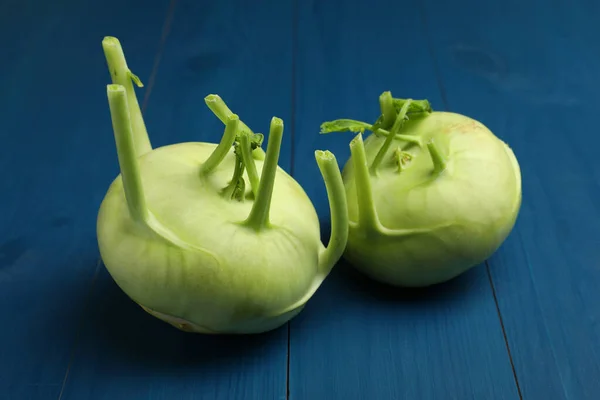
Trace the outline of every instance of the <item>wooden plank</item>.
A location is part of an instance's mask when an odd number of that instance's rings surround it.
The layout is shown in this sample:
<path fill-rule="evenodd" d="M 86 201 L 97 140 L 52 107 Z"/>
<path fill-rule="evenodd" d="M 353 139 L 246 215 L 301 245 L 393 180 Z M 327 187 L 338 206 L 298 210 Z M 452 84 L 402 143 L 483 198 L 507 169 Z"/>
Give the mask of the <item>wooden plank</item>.
<path fill-rule="evenodd" d="M 515 233 L 497 255 L 491 259 L 490 266 L 523 398 L 572 399 L 583 400 L 600 398 L 600 249 L 600 209 L 598 205 L 600 174 L 597 151 L 600 144 L 595 113 L 600 105 L 597 95 L 600 85 L 597 72 L 600 68 L 600 46 L 596 39 L 600 34 L 597 18 L 600 8 L 597 2 L 556 0 L 549 3 L 538 0 L 523 2 L 511 1 L 499 3 L 489 0 L 460 0 L 451 4 L 430 1 L 426 3 L 435 48 L 451 108 L 482 120 L 513 147 L 523 170 L 524 196 L 522 210 Z M 466 9 L 473 17 L 465 19 Z"/>
<path fill-rule="evenodd" d="M 102 266 L 96 282 L 90 308 L 80 338 L 63 399 L 189 399 L 258 400 L 285 399 L 286 393 L 287 326 L 264 335 L 237 337 L 213 337 L 183 333 L 146 314 L 120 291 Z M 241 119 L 257 131 L 267 134 L 271 116 L 280 116 L 290 127 L 291 101 L 291 3 L 274 0 L 255 6 L 248 2 L 199 2 L 192 0 L 178 0 L 145 115 L 148 129 L 155 146 L 187 141 L 219 141 L 224 127 L 206 107 L 203 98 L 210 93 L 218 93 Z M 291 149 L 290 132 L 287 128 L 279 165 L 289 170 Z M 114 165 L 113 157 L 105 157 L 101 165 Z M 132 55 L 138 52 L 134 44 L 127 52 Z M 109 127 L 107 119 L 102 125 Z"/>
<path fill-rule="evenodd" d="M 2 121 L 0 155 L 0 205 L 3 211 L 0 215 L 0 317 L 3 322 L 0 332 L 0 399 L 58 399 L 76 335 L 77 328 L 84 314 L 92 277 L 97 266 L 98 254 L 95 236 L 95 218 L 105 185 L 118 169 L 113 158 L 114 139 L 104 123 L 108 117 L 106 94 L 107 71 L 101 45 L 107 25 L 115 35 L 133 32 L 129 37 L 137 49 L 130 61 L 143 76 L 149 73 L 165 10 L 166 1 L 142 13 L 143 23 L 132 19 L 143 1 L 122 2 L 109 0 L 103 2 L 66 0 L 58 3 L 26 0 L 3 2 L 0 6 L 0 34 L 4 38 L 0 71 L 0 117 Z M 145 38 L 136 42 L 135 36 Z"/>
<path fill-rule="evenodd" d="M 494 299 L 484 265 L 447 284 L 421 291 L 395 290 L 370 282 L 352 271 L 341 261 L 300 316 L 291 322 L 290 365 L 290 399 L 517 399 L 518 395 Z M 427 98 L 438 108 L 444 108 L 433 63 L 427 44 L 427 32 L 415 3 L 391 1 L 366 2 L 322 1 L 298 1 L 296 73 L 295 176 L 314 200 L 323 219 L 329 219 L 325 190 L 312 156 L 314 149 L 332 149 L 342 166 L 350 155 L 348 146 L 353 134 L 338 133 L 320 137 L 318 125 L 325 120 L 345 117 L 372 121 L 379 114 L 378 95 L 386 89 L 398 97 Z"/>

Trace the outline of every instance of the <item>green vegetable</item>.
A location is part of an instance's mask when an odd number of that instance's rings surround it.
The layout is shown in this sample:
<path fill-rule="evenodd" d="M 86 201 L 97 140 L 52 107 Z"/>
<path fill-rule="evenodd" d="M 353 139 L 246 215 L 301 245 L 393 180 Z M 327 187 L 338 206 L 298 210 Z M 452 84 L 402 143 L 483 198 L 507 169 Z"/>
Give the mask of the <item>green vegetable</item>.
<path fill-rule="evenodd" d="M 298 314 L 326 277 L 343 252 L 348 236 L 347 206 L 342 178 L 335 156 L 327 151 L 316 151 L 315 156 L 329 196 L 332 219 L 332 234 L 327 249 L 320 241 L 319 221 L 313 205 L 300 185 L 277 165 L 283 133 L 283 121 L 277 118 L 271 120 L 266 155 L 261 148 L 264 136 L 254 133 L 230 111 L 218 95 L 208 95 L 205 103 L 226 126 L 220 143 L 181 143 L 152 149 L 132 85 L 139 82 L 128 69 L 119 41 L 108 36 L 102 42 L 113 84 L 106 86 L 121 173 L 112 183 L 100 207 L 97 222 L 97 235 L 101 256 L 110 274 L 123 291 L 148 312 L 182 330 L 205 333 L 258 333 L 277 328 Z"/>
<path fill-rule="evenodd" d="M 427 100 L 394 99 L 389 91 L 380 96 L 381 116 L 372 124 L 346 119 L 326 122 L 321 125 L 322 133 L 345 131 L 359 132 L 350 143 L 351 157 L 343 171 L 350 221 L 348 242 L 344 256 L 354 267 L 375 280 L 398 286 L 426 286 L 446 281 L 485 261 L 499 248 L 514 227 L 521 205 L 521 175 L 519 165 L 513 151 L 480 122 L 466 116 L 454 113 L 433 111 Z M 363 133 L 366 129 L 374 132 L 363 141 Z"/>

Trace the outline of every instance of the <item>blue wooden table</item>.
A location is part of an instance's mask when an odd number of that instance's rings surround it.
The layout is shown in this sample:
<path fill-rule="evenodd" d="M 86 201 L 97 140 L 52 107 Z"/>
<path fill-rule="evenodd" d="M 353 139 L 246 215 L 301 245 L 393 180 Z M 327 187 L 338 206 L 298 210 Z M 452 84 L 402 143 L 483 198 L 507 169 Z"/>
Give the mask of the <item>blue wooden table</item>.
<path fill-rule="evenodd" d="M 349 400 L 471 400 L 600 400 L 600 177 L 598 112 L 600 108 L 600 2 L 589 0 L 454 0 L 394 1 L 291 0 L 233 1 L 167 0 L 6 0 L 0 4 L 0 121 L 0 400 L 58 399 Z M 523 172 L 523 206 L 515 229 L 499 251 L 483 265 L 446 284 L 428 290 L 397 291 L 366 281 L 340 262 L 301 314 L 284 327 L 261 336 L 207 337 L 181 332 L 143 312 L 119 290 L 99 259 L 95 230 L 97 209 L 118 168 L 105 87 L 110 80 L 100 42 L 106 34 L 120 38 L 132 69 L 146 85 L 137 91 L 154 147 L 184 141 L 217 141 L 223 129 L 202 102 L 205 95 L 218 92 L 250 126 L 263 126 L 275 114 L 287 122 L 280 164 L 303 185 L 326 225 L 329 217 L 326 195 L 313 155 L 314 149 L 330 149 L 343 164 L 349 155 L 349 134 L 318 135 L 321 121 L 348 116 L 369 121 L 378 114 L 376 98 L 385 89 L 400 97 L 428 98 L 436 109 L 460 112 L 480 120 L 515 150 Z"/>

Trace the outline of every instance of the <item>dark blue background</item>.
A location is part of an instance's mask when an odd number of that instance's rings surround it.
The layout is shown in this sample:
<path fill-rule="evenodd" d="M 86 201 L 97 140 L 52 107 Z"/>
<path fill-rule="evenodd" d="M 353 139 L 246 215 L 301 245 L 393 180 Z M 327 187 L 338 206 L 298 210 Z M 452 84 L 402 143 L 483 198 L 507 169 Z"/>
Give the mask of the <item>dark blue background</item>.
<path fill-rule="evenodd" d="M 212 1 L 176 0 L 4 0 L 0 8 L 0 399 L 116 399 L 325 400 L 464 400 L 535 399 L 546 400 L 600 400 L 600 176 L 598 119 L 600 82 L 600 2 L 589 0 L 472 0 L 372 1 L 312 0 Z M 326 232 L 329 215 L 325 189 L 313 156 L 314 149 L 331 149 L 343 166 L 349 154 L 347 134 L 318 135 L 321 121 L 348 116 L 369 121 L 378 115 L 377 96 L 389 89 L 398 97 L 429 98 L 435 109 L 457 111 L 482 121 L 513 148 L 522 166 L 524 198 L 517 226 L 500 250 L 487 262 L 452 282 L 427 290 L 397 292 L 366 281 L 340 263 L 302 313 L 288 325 L 265 335 L 233 338 L 207 337 L 182 333 L 143 312 L 117 288 L 99 259 L 95 234 L 96 212 L 109 184 L 119 172 L 105 88 L 110 79 L 100 44 L 106 34 L 121 39 L 130 66 L 146 85 L 137 91 L 154 147 L 184 141 L 217 141 L 224 128 L 203 104 L 204 95 L 217 92 L 254 130 L 266 132 L 273 114 L 286 122 L 280 165 L 295 176 L 315 202 Z"/>

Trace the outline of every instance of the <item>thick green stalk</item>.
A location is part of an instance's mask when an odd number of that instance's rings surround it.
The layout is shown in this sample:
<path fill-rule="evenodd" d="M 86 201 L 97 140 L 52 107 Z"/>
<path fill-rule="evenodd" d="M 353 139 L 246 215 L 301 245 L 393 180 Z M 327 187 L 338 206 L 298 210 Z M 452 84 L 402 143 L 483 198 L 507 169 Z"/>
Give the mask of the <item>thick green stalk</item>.
<path fill-rule="evenodd" d="M 321 151 L 319 150 L 315 152 L 315 157 L 322 175 L 326 188 L 329 200 L 331 221 L 331 231 L 328 246 L 319 255 L 319 271 L 323 274 L 328 274 L 335 264 L 341 257 L 347 244 L 349 224 L 347 202 L 344 185 L 338 164 L 334 154 L 328 151 Z"/>
<path fill-rule="evenodd" d="M 124 190 L 127 204 L 131 217 L 134 221 L 147 224 L 148 219 L 148 212 L 138 164 L 131 118 L 129 110 L 126 89 L 121 85 L 115 84 L 107 85 L 107 93 L 114 134 Z"/>
<path fill-rule="evenodd" d="M 227 117 L 226 124 L 226 128 L 219 144 L 211 154 L 207 160 L 201 165 L 201 174 L 205 176 L 214 170 L 224 159 L 230 150 L 236 138 L 240 122 L 239 117 L 235 114 L 231 114 Z"/>
<path fill-rule="evenodd" d="M 275 316 L 284 314 L 304 305 L 313 295 L 330 272 L 336 263 L 341 257 L 346 247 L 348 237 L 349 223 L 346 194 L 344 184 L 336 158 L 330 151 L 315 151 L 315 157 L 325 183 L 330 206 L 331 224 L 331 232 L 328 246 L 323 248 L 319 254 L 318 263 L 318 274 L 313 280 L 311 285 L 302 297 L 292 304 L 281 310 L 273 314 Z"/>
<path fill-rule="evenodd" d="M 394 123 L 396 116 L 396 111 L 394 107 L 393 100 L 392 96 L 390 91 L 385 91 L 380 95 L 379 100 L 381 113 L 383 117 L 383 121 L 382 125 L 384 129 L 389 129 Z"/>
<path fill-rule="evenodd" d="M 259 178 L 254 160 L 251 153 L 251 148 L 250 137 L 248 133 L 243 133 L 240 138 L 240 142 L 242 158 L 247 172 L 251 187 L 251 189 L 256 199 L 258 194 L 259 184 Z"/>
<path fill-rule="evenodd" d="M 434 174 L 438 174 L 446 169 L 446 161 L 438 148 L 434 142 L 432 138 L 427 144 L 428 150 L 430 154 L 433 163 L 434 169 Z"/>
<path fill-rule="evenodd" d="M 269 215 L 272 196 L 277 169 L 279 156 L 283 133 L 283 122 L 280 118 L 273 117 L 271 123 L 265 160 L 263 166 L 258 192 L 249 216 L 244 224 L 256 230 L 261 230 L 269 226 Z"/>
<path fill-rule="evenodd" d="M 205 97 L 205 103 L 215 116 L 225 124 L 228 118 L 232 113 L 226 104 L 219 95 L 211 94 Z M 262 160 L 264 160 L 265 155 L 262 148 L 256 148 L 252 153 L 255 158 Z M 240 121 L 239 130 L 248 132 L 251 134 L 254 132 L 242 121 Z"/>
<path fill-rule="evenodd" d="M 229 118 L 233 113 L 219 95 L 211 94 L 205 97 L 205 102 L 208 107 L 213 113 L 222 123 L 226 124 Z M 249 132 L 253 132 L 243 121 L 240 121 L 240 130 L 244 130 Z"/>
<path fill-rule="evenodd" d="M 140 156 L 152 150 L 151 144 L 147 132 L 135 92 L 133 84 L 135 82 L 138 87 L 142 87 L 143 85 L 137 76 L 132 73 L 127 65 L 123 50 L 118 39 L 114 37 L 105 37 L 102 42 L 103 49 L 113 83 L 122 86 L 126 92 L 127 102 L 130 116 L 134 147 L 136 156 Z"/>
<path fill-rule="evenodd" d="M 360 227 L 369 233 L 380 232 L 382 227 L 377 215 L 373 198 L 370 177 L 362 135 L 360 132 L 350 143 L 351 157 L 355 172 L 355 180 L 358 210 L 358 223 Z"/>
<path fill-rule="evenodd" d="M 399 131 L 402 126 L 405 122 L 405 117 L 411 102 L 409 99 L 403 106 L 394 123 L 391 129 L 389 134 L 381 147 L 376 155 L 370 168 L 371 175 L 377 175 L 377 170 L 383 159 L 387 153 L 391 145 L 394 138 Z"/>

